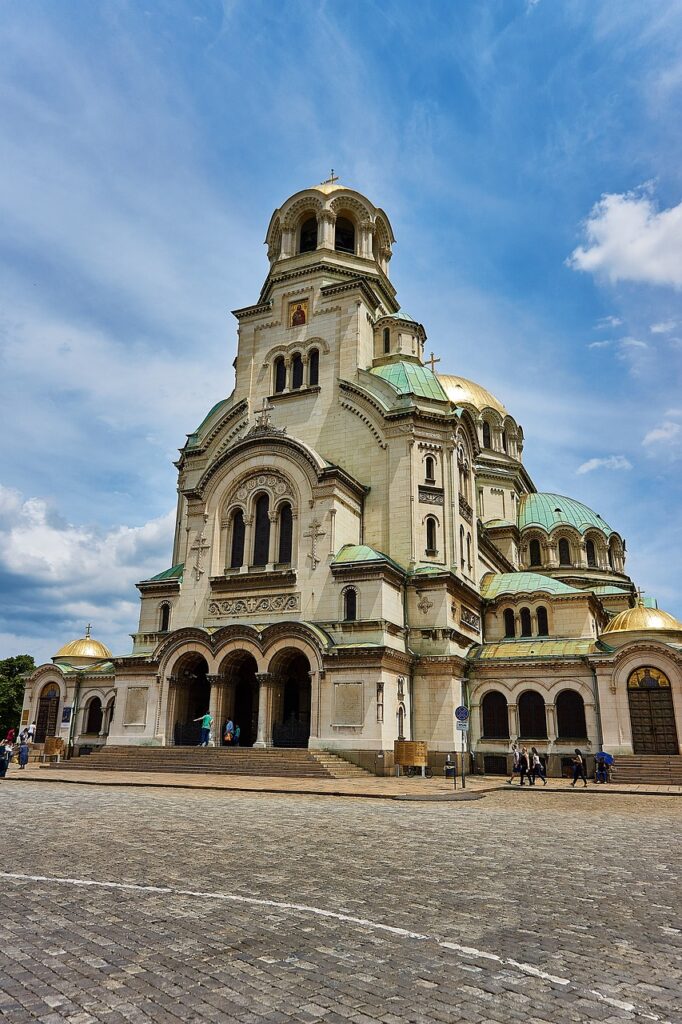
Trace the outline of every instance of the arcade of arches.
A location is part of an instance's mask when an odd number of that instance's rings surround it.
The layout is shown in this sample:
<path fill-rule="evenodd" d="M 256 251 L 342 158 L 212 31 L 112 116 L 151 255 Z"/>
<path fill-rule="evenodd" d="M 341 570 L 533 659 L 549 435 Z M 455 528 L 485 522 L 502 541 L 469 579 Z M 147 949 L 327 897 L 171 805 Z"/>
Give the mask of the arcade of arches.
<path fill-rule="evenodd" d="M 209 675 L 206 659 L 200 654 L 190 653 L 179 658 L 169 681 L 167 728 L 168 742 L 178 746 L 197 745 L 200 738 L 200 719 L 209 710 L 213 718 L 213 741 L 216 746 L 224 745 L 225 724 L 230 720 L 240 728 L 239 745 L 259 747 L 306 747 L 310 736 L 311 722 L 311 669 L 308 657 L 297 648 L 286 648 L 273 656 L 267 672 L 259 672 L 255 657 L 246 650 L 234 651 L 225 658 L 217 675 Z"/>

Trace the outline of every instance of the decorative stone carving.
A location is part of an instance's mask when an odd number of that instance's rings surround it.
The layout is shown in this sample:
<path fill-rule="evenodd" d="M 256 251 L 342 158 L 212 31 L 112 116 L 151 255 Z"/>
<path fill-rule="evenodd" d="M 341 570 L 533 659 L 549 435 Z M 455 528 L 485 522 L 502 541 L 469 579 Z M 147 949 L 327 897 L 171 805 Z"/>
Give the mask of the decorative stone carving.
<path fill-rule="evenodd" d="M 433 602 L 431 602 L 426 594 L 423 594 L 417 606 L 423 614 L 427 614 L 429 610 L 433 607 Z"/>
<path fill-rule="evenodd" d="M 300 592 L 292 594 L 277 594 L 259 597 L 231 598 L 210 602 L 208 608 L 208 616 L 217 618 L 227 616 L 251 615 L 257 613 L 271 613 L 300 612 L 301 598 Z"/>
<path fill-rule="evenodd" d="M 237 500 L 242 501 L 246 501 L 247 497 L 258 487 L 264 487 L 269 489 L 278 496 L 286 494 L 291 494 L 291 490 L 288 481 L 277 474 L 272 473 L 253 475 L 241 484 L 236 493 Z"/>
<path fill-rule="evenodd" d="M 461 493 L 459 496 L 459 510 L 461 515 L 468 523 L 472 524 L 473 514 L 473 510 Z"/>
<path fill-rule="evenodd" d="M 443 492 L 434 491 L 420 486 L 418 494 L 419 502 L 439 506 L 443 506 L 444 502 Z"/>
<path fill-rule="evenodd" d="M 195 552 L 195 563 L 193 569 L 196 581 L 199 582 L 205 571 L 203 567 L 203 554 L 211 548 L 204 536 L 204 531 L 207 518 L 205 514 L 204 519 L 204 525 L 198 534 L 190 550 Z"/>
<path fill-rule="evenodd" d="M 322 523 L 316 518 L 311 521 L 309 530 L 304 533 L 303 536 L 310 539 L 311 545 L 311 549 L 307 557 L 311 560 L 313 571 L 321 561 L 317 554 L 317 541 L 327 534 L 320 529 Z"/>
<path fill-rule="evenodd" d="M 481 624 L 480 616 L 463 606 L 460 608 L 460 623 L 474 629 L 479 631 Z"/>

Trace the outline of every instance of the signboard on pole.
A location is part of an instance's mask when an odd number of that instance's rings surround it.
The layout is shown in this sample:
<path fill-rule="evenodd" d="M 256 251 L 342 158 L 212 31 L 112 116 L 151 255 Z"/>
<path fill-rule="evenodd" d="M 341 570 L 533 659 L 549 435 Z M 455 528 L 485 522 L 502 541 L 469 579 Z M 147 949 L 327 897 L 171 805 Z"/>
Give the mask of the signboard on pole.
<path fill-rule="evenodd" d="M 469 709 L 463 705 L 459 705 L 455 710 L 455 716 L 458 722 L 459 723 L 463 723 L 468 722 L 469 716 Z"/>
<path fill-rule="evenodd" d="M 469 728 L 469 724 L 467 720 L 467 722 L 457 721 L 456 726 L 457 731 L 467 732 Z"/>

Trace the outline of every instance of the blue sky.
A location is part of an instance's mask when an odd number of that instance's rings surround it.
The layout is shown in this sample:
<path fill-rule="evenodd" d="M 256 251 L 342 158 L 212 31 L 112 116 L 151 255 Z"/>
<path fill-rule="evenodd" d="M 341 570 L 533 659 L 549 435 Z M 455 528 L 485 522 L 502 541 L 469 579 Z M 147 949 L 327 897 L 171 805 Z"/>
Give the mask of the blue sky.
<path fill-rule="evenodd" d="M 668 610 L 682 618 L 682 397 L 679 384 L 682 359 L 682 6 L 663 0 L 505 0 L 316 2 L 312 0 L 64 0 L 2 0 L 0 11 L 0 346 L 5 441 L 0 468 L 0 657 L 26 651 L 43 660 L 92 621 L 94 634 L 124 654 L 139 611 L 134 583 L 169 565 L 178 449 L 212 404 L 231 391 L 236 328 L 229 311 L 255 301 L 268 268 L 262 241 L 272 210 L 292 193 L 336 172 L 388 212 L 397 238 L 390 272 L 403 307 L 424 324 L 442 370 L 477 379 L 500 397 L 526 430 L 525 462 L 539 489 L 568 494 L 592 506 L 627 539 L 629 573 Z"/>

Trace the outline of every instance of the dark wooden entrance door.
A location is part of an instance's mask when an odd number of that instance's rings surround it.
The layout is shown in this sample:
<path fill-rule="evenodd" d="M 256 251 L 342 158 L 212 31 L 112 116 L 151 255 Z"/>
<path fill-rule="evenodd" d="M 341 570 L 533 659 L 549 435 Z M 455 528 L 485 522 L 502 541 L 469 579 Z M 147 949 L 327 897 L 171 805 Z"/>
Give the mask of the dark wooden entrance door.
<path fill-rule="evenodd" d="M 674 755 L 679 753 L 678 741 L 671 690 L 669 686 L 648 689 L 640 688 L 628 690 L 634 754 L 644 754 Z"/>
<path fill-rule="evenodd" d="M 47 736 L 56 736 L 59 701 L 59 690 L 57 686 L 48 685 L 43 692 L 39 700 L 35 738 L 35 743 L 44 743 Z"/>

